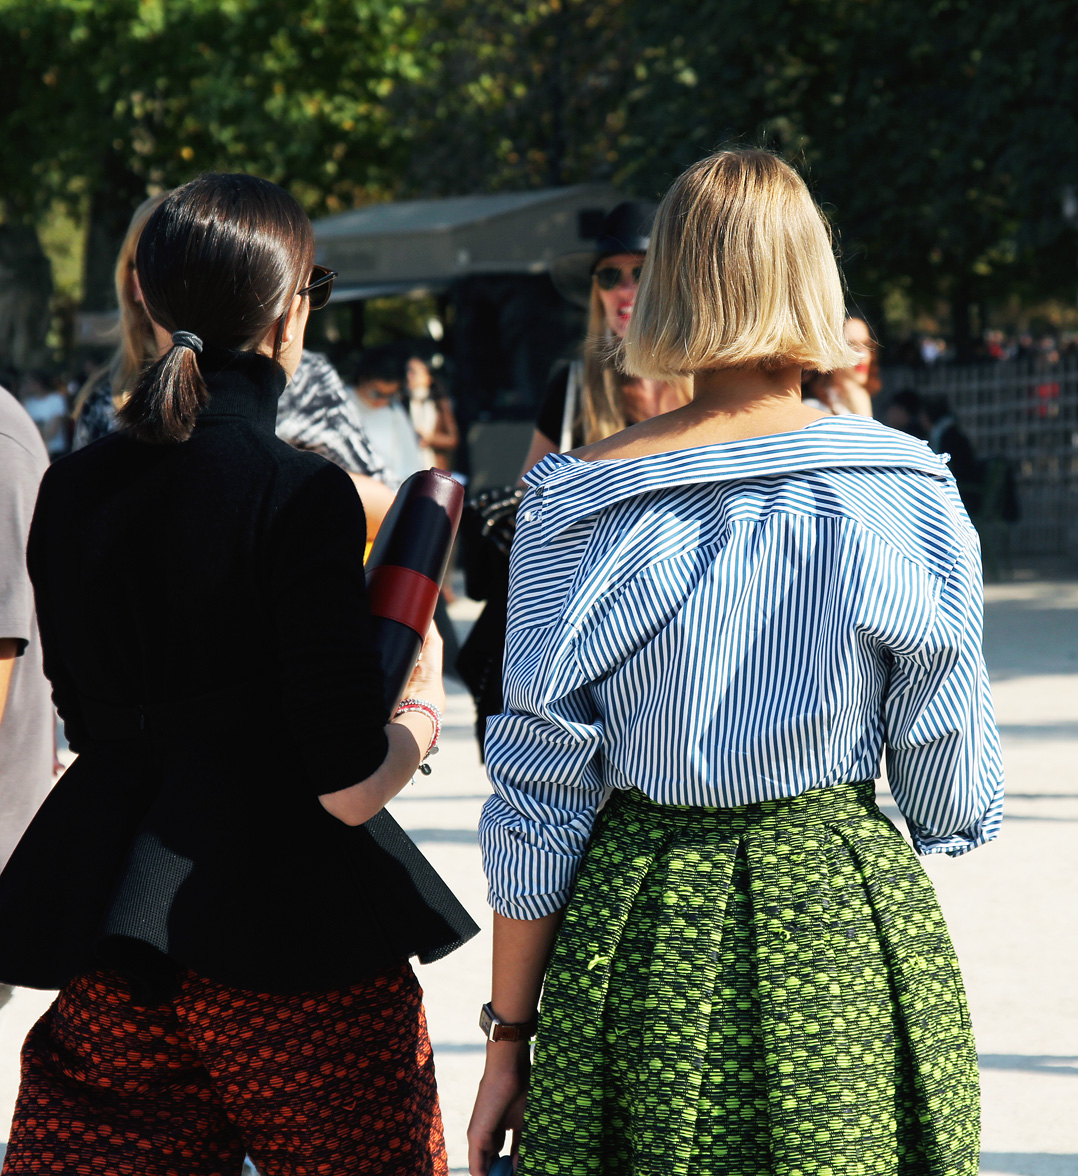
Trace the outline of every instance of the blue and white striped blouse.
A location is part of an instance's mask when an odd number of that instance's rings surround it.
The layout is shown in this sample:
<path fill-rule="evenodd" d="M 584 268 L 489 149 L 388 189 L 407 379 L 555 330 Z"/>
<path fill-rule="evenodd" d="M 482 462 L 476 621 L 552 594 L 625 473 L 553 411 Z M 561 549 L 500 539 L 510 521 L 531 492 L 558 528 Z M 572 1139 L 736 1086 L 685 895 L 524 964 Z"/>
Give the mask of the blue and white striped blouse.
<path fill-rule="evenodd" d="M 1002 764 L 981 646 L 983 600 L 979 544 L 944 461 L 921 443 L 862 417 L 828 417 L 795 432 L 632 459 L 585 462 L 568 455 L 550 455 L 529 473 L 513 549 L 504 682 L 505 712 L 487 722 L 486 760 L 494 791 L 484 808 L 479 831 L 493 907 L 508 917 L 534 919 L 564 907 L 596 815 L 609 788 L 638 789 L 661 804 L 734 806 L 877 776 L 885 744 L 889 782 L 919 852 L 960 854 L 997 836 L 1002 810 Z"/>

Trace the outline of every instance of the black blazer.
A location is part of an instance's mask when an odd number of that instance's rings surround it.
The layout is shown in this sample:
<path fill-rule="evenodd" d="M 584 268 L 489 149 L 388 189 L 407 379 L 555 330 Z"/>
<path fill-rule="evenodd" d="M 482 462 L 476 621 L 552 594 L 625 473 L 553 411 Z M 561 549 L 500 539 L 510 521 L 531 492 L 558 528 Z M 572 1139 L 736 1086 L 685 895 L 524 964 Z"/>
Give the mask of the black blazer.
<path fill-rule="evenodd" d="M 204 351 L 199 362 L 212 395 L 188 442 L 158 447 L 115 434 L 52 465 L 42 483 L 27 558 L 35 590 L 47 674 L 76 759 L 48 797 L 0 878 L 0 981 L 52 988 L 93 967 L 114 966 L 161 993 L 181 966 L 227 984 L 262 991 L 290 992 L 338 988 L 408 956 L 437 959 L 474 934 L 475 925 L 425 860 L 385 813 L 354 830 L 324 812 L 317 797 L 369 776 L 386 756 L 381 671 L 372 648 L 363 567 L 366 519 L 348 475 L 319 456 L 294 450 L 274 436 L 277 399 L 286 383 L 283 369 L 264 356 Z"/>

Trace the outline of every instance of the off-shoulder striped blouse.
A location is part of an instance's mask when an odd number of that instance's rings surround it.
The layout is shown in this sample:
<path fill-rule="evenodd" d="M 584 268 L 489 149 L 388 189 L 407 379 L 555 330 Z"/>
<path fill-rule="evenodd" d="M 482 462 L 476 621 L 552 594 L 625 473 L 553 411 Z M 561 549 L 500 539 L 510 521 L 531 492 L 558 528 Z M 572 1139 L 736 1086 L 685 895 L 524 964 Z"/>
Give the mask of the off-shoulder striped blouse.
<path fill-rule="evenodd" d="M 885 749 L 889 784 L 920 852 L 960 854 L 996 836 L 1002 813 L 1002 763 L 981 647 L 983 596 L 979 544 L 944 461 L 920 442 L 861 417 L 831 417 L 790 433 L 631 459 L 585 462 L 568 455 L 551 455 L 529 472 L 513 550 L 504 681 L 505 711 L 487 723 L 486 758 L 493 791 L 482 812 L 480 835 L 493 908 L 511 918 L 534 919 L 564 907 L 599 808 L 609 789 L 639 789 L 658 803 L 730 807 L 878 776 Z"/>

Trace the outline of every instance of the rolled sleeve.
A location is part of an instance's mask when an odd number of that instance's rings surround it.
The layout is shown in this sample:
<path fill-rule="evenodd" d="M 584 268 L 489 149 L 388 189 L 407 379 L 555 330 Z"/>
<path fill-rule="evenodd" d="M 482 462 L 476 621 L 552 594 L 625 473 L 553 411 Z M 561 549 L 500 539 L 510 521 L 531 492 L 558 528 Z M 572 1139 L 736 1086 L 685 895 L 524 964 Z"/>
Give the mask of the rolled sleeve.
<path fill-rule="evenodd" d="M 925 642 L 914 654 L 894 659 L 885 702 L 888 750 L 888 776 L 892 792 L 907 821 L 915 848 L 921 853 L 962 854 L 997 837 L 1002 819 L 1003 773 L 999 737 L 995 724 L 988 676 L 982 653 L 983 597 L 979 552 L 972 542 L 962 552 L 942 586 L 933 625 Z"/>
<path fill-rule="evenodd" d="M 492 907 L 500 914 L 517 919 L 537 919 L 565 907 L 605 792 L 602 770 L 603 722 L 589 681 L 577 653 L 575 633 L 561 606 L 583 549 L 573 544 L 554 550 L 546 543 L 539 521 L 541 502 L 530 493 L 524 501 L 513 549 L 503 682 L 505 712 L 488 720 L 484 755 L 494 794 L 485 804 L 480 823 L 480 840 Z"/>
<path fill-rule="evenodd" d="M 516 919 L 537 919 L 565 907 L 588 842 L 599 804 L 605 792 L 597 756 L 602 737 L 602 726 L 583 691 L 566 697 L 546 701 L 533 713 L 509 712 L 489 720 L 485 756 L 494 792 L 484 806 L 480 822 L 480 841 L 488 884 L 488 900 L 497 913 Z"/>

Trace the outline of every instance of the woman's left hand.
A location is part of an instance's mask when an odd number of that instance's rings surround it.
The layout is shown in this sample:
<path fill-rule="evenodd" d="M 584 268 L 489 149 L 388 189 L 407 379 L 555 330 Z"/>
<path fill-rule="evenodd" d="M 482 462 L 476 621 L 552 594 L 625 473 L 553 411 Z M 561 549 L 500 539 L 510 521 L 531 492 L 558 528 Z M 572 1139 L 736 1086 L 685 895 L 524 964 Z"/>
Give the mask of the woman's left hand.
<path fill-rule="evenodd" d="M 468 1130 L 470 1176 L 487 1176 L 489 1169 L 501 1151 L 507 1132 L 512 1132 L 512 1153 L 515 1168 L 519 1147 L 530 1068 L 530 1049 L 528 1043 L 499 1042 L 488 1046 L 487 1064 L 481 1081 Z"/>

